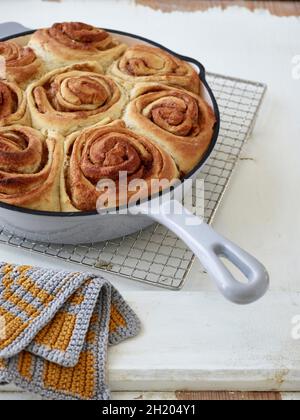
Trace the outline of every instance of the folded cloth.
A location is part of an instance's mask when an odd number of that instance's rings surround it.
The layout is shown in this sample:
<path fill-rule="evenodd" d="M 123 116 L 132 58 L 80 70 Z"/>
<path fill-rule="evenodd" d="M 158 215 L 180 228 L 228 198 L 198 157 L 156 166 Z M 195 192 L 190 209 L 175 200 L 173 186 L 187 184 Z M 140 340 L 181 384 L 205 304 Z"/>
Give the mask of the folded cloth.
<path fill-rule="evenodd" d="M 101 277 L 88 273 L 70 272 L 20 265 L 14 265 L 3 262 L 0 266 L 0 382 L 12 382 L 25 389 L 51 399 L 92 400 L 109 399 L 106 370 L 106 358 L 108 344 L 116 344 L 137 334 L 140 328 L 140 321 L 116 289 L 107 281 Z"/>

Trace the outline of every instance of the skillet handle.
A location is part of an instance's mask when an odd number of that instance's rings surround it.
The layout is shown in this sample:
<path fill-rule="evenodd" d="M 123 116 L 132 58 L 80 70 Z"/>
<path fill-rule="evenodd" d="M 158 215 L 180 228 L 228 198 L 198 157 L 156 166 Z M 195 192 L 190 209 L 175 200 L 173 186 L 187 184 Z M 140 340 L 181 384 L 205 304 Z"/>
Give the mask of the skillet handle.
<path fill-rule="evenodd" d="M 0 24 L 0 38 L 7 37 L 12 35 L 16 35 L 20 33 L 28 31 L 29 29 L 20 24 L 16 22 L 6 22 Z"/>
<path fill-rule="evenodd" d="M 255 258 L 238 246 L 217 233 L 209 226 L 182 206 L 177 200 L 171 200 L 160 205 L 159 209 L 151 210 L 149 216 L 163 224 L 175 233 L 188 245 L 198 258 L 223 295 L 229 300 L 238 304 L 249 304 L 261 298 L 267 292 L 269 285 L 269 276 L 264 266 Z M 232 263 L 243 273 L 248 282 L 243 283 L 235 279 L 233 275 L 220 259 L 220 257 L 224 257 Z"/>

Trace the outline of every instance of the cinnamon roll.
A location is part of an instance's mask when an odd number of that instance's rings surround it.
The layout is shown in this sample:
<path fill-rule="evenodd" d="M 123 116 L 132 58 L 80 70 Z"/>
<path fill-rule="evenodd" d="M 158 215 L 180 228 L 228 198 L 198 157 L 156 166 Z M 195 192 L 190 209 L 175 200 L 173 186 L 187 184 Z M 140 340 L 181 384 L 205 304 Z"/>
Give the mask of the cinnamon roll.
<path fill-rule="evenodd" d="M 27 102 L 25 94 L 16 84 L 3 81 L 0 80 L 0 127 L 15 124 L 29 125 L 31 121 L 27 105 Z"/>
<path fill-rule="evenodd" d="M 25 88 L 29 83 L 31 81 L 41 76 L 44 68 L 42 60 L 37 57 L 33 50 L 29 47 L 23 47 L 15 42 L 11 41 L 6 41 L 4 42 L 0 42 L 0 56 L 4 57 L 5 63 L 5 79 L 11 82 L 17 83 L 20 87 Z"/>
<path fill-rule="evenodd" d="M 152 47 L 142 44 L 138 44 L 127 49 L 121 58 L 113 63 L 109 69 L 109 73 L 123 81 L 128 87 L 132 87 L 139 82 L 157 82 L 184 88 L 195 93 L 200 93 L 200 85 L 199 76 L 192 66 L 159 48 Z"/>
<path fill-rule="evenodd" d="M 71 211 L 75 210 L 88 211 L 100 208 L 98 199 L 106 192 L 99 187 L 99 182 L 109 180 L 115 181 L 117 197 L 114 203 L 118 205 L 127 204 L 127 200 L 131 198 L 138 191 L 140 199 L 159 191 L 160 186 L 151 184 L 151 180 L 162 180 L 173 181 L 179 177 L 177 168 L 172 158 L 162 149 L 147 139 L 127 129 L 123 121 L 116 121 L 110 124 L 102 126 L 95 126 L 70 135 L 65 144 L 65 161 L 62 174 L 61 189 L 61 207 L 63 211 Z M 127 178 L 125 188 L 127 197 L 121 192 L 119 175 L 127 173 Z M 130 183 L 140 180 L 145 181 L 144 185 L 136 190 L 129 188 Z M 103 202 L 103 208 L 108 204 Z"/>
<path fill-rule="evenodd" d="M 158 84 L 140 84 L 135 87 L 132 92 L 132 99 L 125 110 L 124 119 L 128 127 L 133 129 L 141 135 L 146 135 L 153 141 L 165 149 L 175 160 L 181 171 L 185 174 L 194 168 L 208 148 L 213 135 L 213 131 L 216 119 L 212 109 L 201 97 L 188 91 Z"/>
<path fill-rule="evenodd" d="M 83 127 L 93 125 L 108 117 L 112 119 L 119 118 L 128 100 L 128 95 L 124 88 L 116 82 L 113 78 L 103 75 L 100 66 L 95 62 L 89 62 L 78 64 L 55 70 L 47 74 L 38 81 L 30 85 L 27 92 L 28 96 L 28 103 L 31 115 L 33 127 L 39 129 L 54 129 L 63 134 L 68 134 Z"/>
<path fill-rule="evenodd" d="M 50 134 L 46 136 L 31 128 L 18 125 L 0 128 L 0 201 L 17 206 L 26 207 L 30 209 L 60 211 L 59 188 L 60 170 L 62 159 L 62 139 L 56 134 Z"/>
<path fill-rule="evenodd" d="M 49 70 L 81 61 L 98 61 L 103 67 L 107 67 L 111 62 L 119 57 L 126 49 L 126 45 L 120 42 L 110 34 L 104 30 L 83 23 L 75 22 L 66 22 L 64 23 L 56 23 L 50 28 L 42 29 L 35 32 L 30 40 L 29 45 L 46 63 Z"/>

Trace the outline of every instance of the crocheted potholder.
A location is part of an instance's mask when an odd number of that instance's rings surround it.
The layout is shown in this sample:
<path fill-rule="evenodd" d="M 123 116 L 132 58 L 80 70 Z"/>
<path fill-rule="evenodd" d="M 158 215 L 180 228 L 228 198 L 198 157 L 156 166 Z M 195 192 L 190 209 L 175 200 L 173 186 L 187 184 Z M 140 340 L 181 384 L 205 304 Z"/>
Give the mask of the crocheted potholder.
<path fill-rule="evenodd" d="M 109 392 L 106 380 L 106 357 L 108 344 L 117 344 L 125 339 L 136 335 L 140 328 L 139 320 L 118 292 L 109 282 L 92 274 L 76 273 L 0 263 L 0 382 L 12 382 L 25 389 L 49 398 L 60 399 L 109 399 Z"/>

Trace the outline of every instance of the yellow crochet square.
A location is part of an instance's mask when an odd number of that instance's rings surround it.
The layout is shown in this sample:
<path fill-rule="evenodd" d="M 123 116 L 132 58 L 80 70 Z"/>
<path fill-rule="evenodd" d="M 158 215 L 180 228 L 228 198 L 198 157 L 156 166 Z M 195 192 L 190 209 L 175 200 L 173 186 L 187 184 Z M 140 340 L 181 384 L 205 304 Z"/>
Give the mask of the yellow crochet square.
<path fill-rule="evenodd" d="M 26 328 L 29 324 L 27 322 L 23 322 L 22 319 L 17 316 L 15 316 L 8 311 L 2 307 L 0 305 L 0 316 L 3 317 L 5 325 L 5 336 L 0 338 L 0 349 L 3 349 L 13 342 Z"/>
<path fill-rule="evenodd" d="M 71 314 L 66 312 L 58 312 L 51 322 L 44 327 L 37 335 L 34 341 L 37 344 L 44 345 L 48 347 L 53 350 L 54 349 L 64 351 L 68 348 L 76 322 L 76 315 Z"/>
<path fill-rule="evenodd" d="M 126 325 L 126 321 L 125 320 L 117 309 L 115 305 L 112 304 L 111 306 L 111 310 L 109 326 L 109 332 L 111 333 L 115 332 L 118 328 L 127 326 Z"/>
<path fill-rule="evenodd" d="M 18 370 L 20 375 L 25 379 L 30 380 L 32 379 L 33 361 L 33 356 L 28 352 L 24 351 L 22 352 L 21 352 L 18 358 Z"/>
<path fill-rule="evenodd" d="M 0 370 L 3 369 L 5 369 L 6 365 L 6 361 L 4 359 L 0 359 Z"/>
<path fill-rule="evenodd" d="M 95 395 L 96 381 L 96 372 L 94 368 L 95 364 L 95 355 L 90 351 L 85 351 L 81 353 L 79 361 L 75 367 L 67 368 L 47 361 L 44 363 L 43 376 L 44 387 L 59 392 L 64 392 L 70 395 L 77 395 L 85 399 L 91 399 Z"/>

